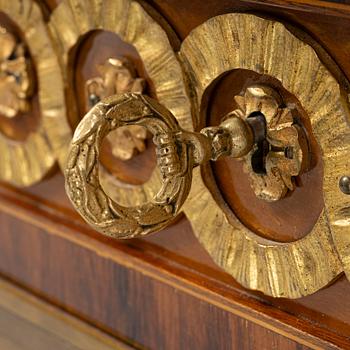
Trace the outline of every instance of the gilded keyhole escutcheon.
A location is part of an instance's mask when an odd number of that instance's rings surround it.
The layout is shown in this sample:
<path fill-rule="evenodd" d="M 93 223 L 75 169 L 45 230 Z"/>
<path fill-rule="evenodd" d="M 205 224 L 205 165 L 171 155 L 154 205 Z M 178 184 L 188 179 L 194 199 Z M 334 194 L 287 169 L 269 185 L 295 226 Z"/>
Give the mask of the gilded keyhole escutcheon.
<path fill-rule="evenodd" d="M 228 207 L 210 175 L 206 171 L 205 180 L 199 169 L 195 169 L 193 185 L 189 197 L 184 206 L 184 211 L 191 222 L 194 233 L 216 262 L 246 288 L 262 291 L 266 294 L 279 297 L 296 298 L 313 293 L 330 283 L 344 269 L 350 271 L 347 263 L 350 223 L 346 213 L 349 206 L 349 197 L 339 189 L 339 180 L 343 174 L 349 174 L 349 164 L 347 160 L 350 150 L 349 112 L 345 87 L 341 86 L 322 62 L 313 48 L 298 38 L 281 23 L 246 14 L 227 14 L 210 19 L 192 31 L 181 45 L 180 56 L 191 79 L 196 115 L 201 116 L 200 109 L 204 98 L 211 85 L 220 77 L 231 71 L 239 70 L 252 71 L 262 76 L 270 77 L 279 83 L 284 90 L 296 97 L 306 114 L 314 136 L 322 151 L 324 208 L 310 232 L 302 238 L 291 242 L 278 242 L 264 238 L 245 226 Z M 237 105 L 245 105 L 243 91 Z M 213 240 L 212 232 L 218 233 Z M 206 185 L 209 177 L 210 184 Z"/>
<path fill-rule="evenodd" d="M 293 178 L 299 175 L 302 169 L 303 162 L 307 163 L 308 151 L 307 147 L 302 148 L 300 141 L 302 138 L 302 128 L 298 126 L 293 117 L 291 108 L 287 106 L 283 106 L 281 98 L 275 90 L 266 86 L 259 85 L 249 87 L 240 95 L 234 97 L 239 107 L 231 113 L 237 115 L 248 121 L 254 119 L 264 119 L 260 123 L 264 124 L 263 137 L 258 141 L 250 152 L 244 158 L 244 164 L 245 170 L 250 178 L 251 185 L 257 197 L 269 201 L 277 201 L 283 198 L 288 192 L 293 191 L 295 185 Z"/>

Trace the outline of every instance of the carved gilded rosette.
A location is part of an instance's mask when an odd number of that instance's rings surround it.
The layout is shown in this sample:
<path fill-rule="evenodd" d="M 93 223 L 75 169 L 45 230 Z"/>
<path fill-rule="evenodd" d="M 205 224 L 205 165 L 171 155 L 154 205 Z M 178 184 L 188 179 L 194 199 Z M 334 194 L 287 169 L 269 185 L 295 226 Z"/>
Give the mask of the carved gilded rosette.
<path fill-rule="evenodd" d="M 313 134 L 322 151 L 324 208 L 310 232 L 302 238 L 289 242 L 277 242 L 263 237 L 245 226 L 225 202 L 210 172 L 203 177 L 200 169 L 195 169 L 193 185 L 189 197 L 184 206 L 184 210 L 198 239 L 217 263 L 244 286 L 277 297 L 296 298 L 313 293 L 333 281 L 344 270 L 349 273 L 350 240 L 349 197 L 338 188 L 339 179 L 345 174 L 349 174 L 350 135 L 348 103 L 346 95 L 335 78 L 322 63 L 314 49 L 291 33 L 283 24 L 246 14 L 228 14 L 213 18 L 193 30 L 182 44 L 180 54 L 186 72 L 190 76 L 197 116 L 201 116 L 200 109 L 204 96 L 211 84 L 226 73 L 237 70 L 253 71 L 263 76 L 275 79 L 286 91 L 295 96 L 305 112 Z M 255 103 L 251 96 L 239 97 L 238 109 L 245 113 L 244 108 L 255 104 L 254 111 L 261 114 L 264 103 Z M 287 110 L 282 115 L 286 117 L 284 125 L 292 134 L 287 137 L 296 148 L 296 133 L 290 128 L 293 124 Z M 290 177 L 285 177 L 276 193 L 269 192 L 273 199 L 281 196 L 286 189 L 282 186 L 291 187 Z M 261 184 L 266 180 L 253 173 L 253 183 L 257 194 L 262 193 Z M 286 168 L 291 176 L 300 170 L 297 161 Z M 270 134 L 270 143 L 276 135 L 275 131 Z M 274 166 L 281 174 L 281 167 Z M 282 157 L 289 158 L 288 152 Z"/>
<path fill-rule="evenodd" d="M 293 177 L 297 176 L 301 173 L 303 163 L 308 156 L 308 147 L 303 151 L 299 141 L 301 130 L 294 121 L 292 111 L 290 107 L 284 107 L 280 97 L 275 90 L 267 86 L 259 85 L 253 86 L 247 88 L 241 95 L 235 96 L 235 100 L 238 106 L 232 113 L 246 120 L 253 118 L 258 112 L 264 119 L 266 134 L 263 141 L 256 144 L 252 150 L 244 158 L 244 168 L 250 179 L 251 185 L 256 196 L 261 199 L 268 201 L 277 201 L 286 196 L 288 192 L 294 189 Z"/>
<path fill-rule="evenodd" d="M 56 158 L 46 134 L 51 127 L 52 120 L 64 118 L 65 113 L 62 78 L 58 62 L 46 24 L 39 6 L 34 0 L 12 1 L 1 0 L 0 5 L 0 12 L 5 23 L 0 23 L 0 156 L 0 180 L 8 182 L 18 186 L 29 186 L 41 180 L 54 165 Z"/>
<path fill-rule="evenodd" d="M 0 114 L 7 118 L 13 118 L 19 114 L 27 112 L 30 110 L 30 99 L 33 95 L 34 85 L 34 74 L 30 60 L 26 56 L 26 49 L 23 43 L 18 40 L 15 35 L 5 28 L 0 26 L 0 40 L 1 44 L 0 53 L 0 89 L 1 93 L 0 98 Z"/>
<path fill-rule="evenodd" d="M 134 65 L 127 58 L 108 58 L 104 64 L 98 66 L 99 76 L 93 78 L 88 80 L 85 85 L 87 98 L 87 104 L 92 108 L 96 103 L 109 96 L 126 93 L 143 93 L 146 85 L 145 79 L 138 77 Z M 135 154 L 142 152 L 146 149 L 147 130 L 144 127 L 136 125 L 130 125 L 115 130 L 108 135 L 112 148 L 112 153 L 115 157 L 125 161 L 132 159 Z"/>
<path fill-rule="evenodd" d="M 190 102 L 187 96 L 181 66 L 170 43 L 166 32 L 145 10 L 138 2 L 130 0 L 112 0 L 96 1 L 81 0 L 75 1 L 63 0 L 53 12 L 50 21 L 50 28 L 57 44 L 64 69 L 64 73 L 67 86 L 72 84 L 70 71 L 76 50 L 81 41 L 93 32 L 100 31 L 115 33 L 123 42 L 134 47 L 141 59 L 146 73 L 153 85 L 156 99 L 173 113 L 181 126 L 187 129 L 192 129 L 191 112 Z M 117 179 L 101 166 L 100 176 L 103 186 L 113 198 L 117 202 L 127 206 L 132 206 L 150 201 L 161 185 L 161 178 L 157 168 L 153 173 L 150 179 L 143 185 L 133 185 Z M 135 85 L 127 83 L 124 87 L 125 81 L 112 82 L 111 77 L 117 78 L 119 62 L 115 60 L 119 57 L 111 57 L 100 70 L 100 75 L 87 83 L 87 88 L 92 101 L 91 106 L 111 93 L 132 92 L 141 92 L 143 86 L 138 78 L 134 76 Z M 107 137 L 112 141 L 118 137 L 119 142 L 112 143 L 113 154 L 120 158 L 129 158 L 134 152 L 133 145 L 143 151 L 141 141 L 146 138 L 140 129 L 128 129 L 126 134 L 119 128 Z M 58 153 L 62 169 L 66 161 L 68 147 L 63 149 L 59 145 L 69 143 L 71 137 L 67 132 L 65 140 L 61 139 L 60 135 L 56 135 L 57 130 L 52 129 L 49 136 Z M 68 129 L 68 122 L 64 121 L 64 125 L 60 124 L 56 129 Z M 71 110 L 77 110 L 76 106 L 71 105 Z M 121 142 L 120 137 L 129 143 Z"/>

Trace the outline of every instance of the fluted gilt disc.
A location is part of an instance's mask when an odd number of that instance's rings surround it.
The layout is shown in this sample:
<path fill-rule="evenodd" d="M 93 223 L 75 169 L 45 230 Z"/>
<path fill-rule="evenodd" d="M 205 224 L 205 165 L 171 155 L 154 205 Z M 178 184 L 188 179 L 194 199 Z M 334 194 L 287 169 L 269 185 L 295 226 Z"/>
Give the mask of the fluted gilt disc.
<path fill-rule="evenodd" d="M 50 20 L 50 26 L 58 48 L 63 60 L 65 70 L 66 84 L 72 84 L 68 80 L 69 58 L 70 52 L 80 41 L 84 36 L 93 31 L 100 30 L 108 31 L 116 34 L 125 42 L 134 46 L 141 58 L 147 74 L 154 85 L 157 99 L 160 103 L 170 110 L 181 126 L 188 130 L 192 128 L 191 111 L 190 102 L 187 96 L 181 68 L 164 29 L 151 17 L 137 1 L 127 0 L 63 0 L 54 11 Z M 152 199 L 160 186 L 161 180 L 159 172 L 156 168 L 150 178 L 144 185 L 131 185 L 117 180 L 102 167 L 100 177 L 103 186 L 113 198 L 117 202 L 127 206 L 144 203 Z M 62 135 L 57 133 L 58 128 L 52 128 L 49 136 L 59 157 L 61 167 L 64 168 L 67 155 L 68 145 L 71 139 L 71 133 Z M 60 121 L 60 128 L 69 128 L 67 119 Z M 65 147 L 61 147 L 62 143 Z"/>
<path fill-rule="evenodd" d="M 281 243 L 262 238 L 244 226 L 222 201 L 216 201 L 202 179 L 199 168 L 195 170 L 194 179 L 190 197 L 185 204 L 185 213 L 190 220 L 195 234 L 216 262 L 244 286 L 275 297 L 298 298 L 315 292 L 330 283 L 344 268 L 350 271 L 350 197 L 338 189 L 339 178 L 344 174 L 350 174 L 349 156 L 350 152 L 349 114 L 339 84 L 323 64 L 312 47 L 296 37 L 281 23 L 246 14 L 228 14 L 213 18 L 193 30 L 182 44 L 180 56 L 191 79 L 198 115 L 203 96 L 206 90 L 213 81 L 225 73 L 235 69 L 251 70 L 261 74 L 269 75 L 280 81 L 285 89 L 296 96 L 309 117 L 314 135 L 322 151 L 322 159 L 324 166 L 324 174 L 323 183 L 325 206 L 311 232 L 301 239 L 293 242 Z M 342 264 L 338 256 L 338 251 L 342 259 Z"/>
<path fill-rule="evenodd" d="M 43 18 L 39 5 L 34 0 L 0 0 L 0 10 L 15 23 L 23 34 L 23 39 L 29 50 L 32 62 L 35 67 L 38 83 L 38 90 L 40 110 L 40 122 L 36 130 L 30 133 L 24 141 L 19 141 L 10 139 L 0 133 L 0 180 L 8 182 L 20 187 L 29 186 L 40 181 L 55 164 L 56 158 L 49 141 L 47 132 L 51 127 L 51 121 L 57 118 L 64 118 L 65 113 L 63 85 L 61 73 L 58 62 L 49 33 L 47 26 Z"/>

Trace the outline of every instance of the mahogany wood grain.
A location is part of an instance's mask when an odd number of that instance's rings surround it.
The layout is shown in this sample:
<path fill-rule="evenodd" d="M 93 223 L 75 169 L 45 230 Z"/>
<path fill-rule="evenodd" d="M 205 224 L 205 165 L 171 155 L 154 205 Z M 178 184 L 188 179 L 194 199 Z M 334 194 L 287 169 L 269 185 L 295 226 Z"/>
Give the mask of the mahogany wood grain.
<path fill-rule="evenodd" d="M 214 341 L 217 349 L 257 349 L 253 345 L 264 341 L 266 329 L 276 333 L 274 341 L 272 336 L 261 349 L 270 349 L 271 343 L 280 342 L 281 335 L 312 348 L 349 348 L 350 326 L 350 301 L 343 297 L 350 293 L 350 284 L 343 279 L 311 296 L 294 301 L 270 298 L 245 290 L 216 266 L 194 237 L 188 224 L 184 218 L 168 229 L 147 239 L 122 242 L 102 237 L 88 228 L 62 198 L 64 194 L 61 192 L 62 178 L 56 176 L 32 191 L 50 189 L 50 196 L 42 199 L 35 194 L 30 195 L 7 186 L 0 187 L 0 220 L 1 224 L 0 243 L 0 273 L 32 290 L 39 295 L 117 336 L 153 349 L 163 348 L 178 349 L 180 340 L 191 348 L 212 349 Z M 237 317 L 253 322 L 248 335 L 245 325 L 241 330 Z M 236 327 L 242 335 L 241 344 L 234 334 Z M 289 347 L 281 344 L 279 348 Z"/>
<path fill-rule="evenodd" d="M 261 296 L 253 297 L 241 289 L 226 275 L 215 268 L 158 247 L 146 241 L 117 242 L 97 235 L 85 226 L 75 215 L 68 215 L 70 208 L 65 213 L 54 206 L 38 202 L 38 198 L 23 195 L 2 187 L 0 204 L 1 236 L 0 272 L 5 276 L 30 289 L 42 297 L 110 333 L 134 345 L 154 349 L 177 349 L 181 348 L 216 349 L 270 349 L 273 343 L 279 349 L 334 348 L 335 344 L 346 345 L 344 336 L 279 310 L 261 302 Z M 167 236 L 178 235 L 189 253 L 195 251 L 195 255 L 206 255 L 193 238 L 187 222 L 182 220 L 167 230 Z"/>
<path fill-rule="evenodd" d="M 326 14 L 329 15 L 339 17 L 350 17 L 350 10 L 348 5 L 350 4 L 349 0 L 241 0 L 244 2 L 255 4 L 259 4 L 264 3 L 267 5 L 272 6 L 283 9 L 299 9 L 305 12 Z"/>

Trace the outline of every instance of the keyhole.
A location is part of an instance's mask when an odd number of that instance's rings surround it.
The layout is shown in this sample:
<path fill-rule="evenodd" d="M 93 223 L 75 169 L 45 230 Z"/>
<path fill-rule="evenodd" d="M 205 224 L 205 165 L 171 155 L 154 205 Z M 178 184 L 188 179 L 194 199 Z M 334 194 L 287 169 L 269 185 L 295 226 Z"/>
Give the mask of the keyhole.
<path fill-rule="evenodd" d="M 253 154 L 251 158 L 251 165 L 254 172 L 258 174 L 266 174 L 266 157 L 270 150 L 270 145 L 266 139 L 267 129 L 266 119 L 262 112 L 257 111 L 252 113 L 248 116 L 247 120 L 253 131 L 255 144 L 256 142 L 257 150 Z"/>
<path fill-rule="evenodd" d="M 251 158 L 251 163 L 253 171 L 257 174 L 262 174 L 260 175 L 266 174 L 266 157 L 269 152 L 270 148 L 269 144 L 265 139 L 257 144 L 257 149 L 253 154 Z"/>

